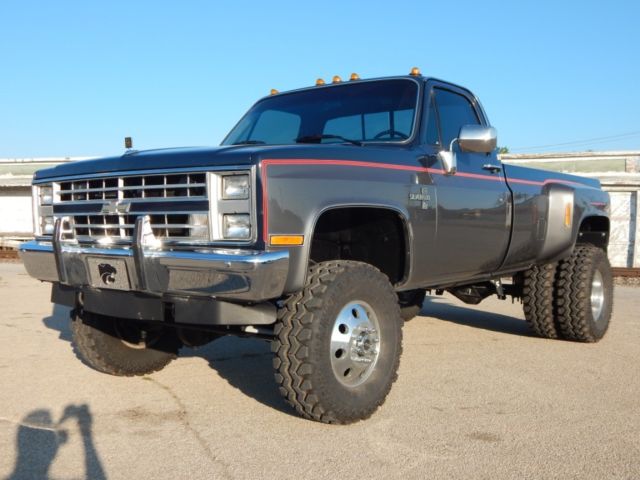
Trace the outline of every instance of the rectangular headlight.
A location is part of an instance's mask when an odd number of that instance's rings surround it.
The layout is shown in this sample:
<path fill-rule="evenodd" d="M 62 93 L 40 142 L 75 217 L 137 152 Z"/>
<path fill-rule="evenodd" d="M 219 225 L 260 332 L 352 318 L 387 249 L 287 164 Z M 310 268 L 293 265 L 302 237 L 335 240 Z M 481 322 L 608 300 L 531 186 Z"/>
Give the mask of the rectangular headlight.
<path fill-rule="evenodd" d="M 249 192 L 250 184 L 248 175 L 226 175 L 222 177 L 222 198 L 226 200 L 234 200 L 249 199 Z"/>
<path fill-rule="evenodd" d="M 251 238 L 251 229 L 250 214 L 227 214 L 223 216 L 223 232 L 222 232 L 224 239 L 229 239 L 246 240 Z"/>
<path fill-rule="evenodd" d="M 210 209 L 209 220 L 210 242 L 236 243 L 248 243 L 256 238 L 255 201 L 254 195 L 255 187 L 255 179 L 252 170 L 243 170 L 241 171 L 213 171 L 207 173 L 207 184 Z"/>

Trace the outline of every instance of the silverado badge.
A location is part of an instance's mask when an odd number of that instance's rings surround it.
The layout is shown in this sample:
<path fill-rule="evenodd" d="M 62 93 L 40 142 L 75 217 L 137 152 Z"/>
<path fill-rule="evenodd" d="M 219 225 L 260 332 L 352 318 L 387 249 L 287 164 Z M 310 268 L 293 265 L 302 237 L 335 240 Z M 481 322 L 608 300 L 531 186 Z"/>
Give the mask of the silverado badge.
<path fill-rule="evenodd" d="M 409 201 L 416 201 L 420 202 L 420 207 L 423 209 L 429 209 L 432 200 L 431 195 L 429 191 L 429 187 L 421 187 L 419 191 L 409 191 Z"/>

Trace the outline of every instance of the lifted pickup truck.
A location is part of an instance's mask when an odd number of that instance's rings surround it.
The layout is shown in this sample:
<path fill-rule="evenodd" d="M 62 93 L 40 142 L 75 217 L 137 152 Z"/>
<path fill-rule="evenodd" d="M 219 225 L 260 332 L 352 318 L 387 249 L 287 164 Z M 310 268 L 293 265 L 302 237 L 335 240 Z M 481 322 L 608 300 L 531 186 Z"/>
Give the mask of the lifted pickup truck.
<path fill-rule="evenodd" d="M 275 92 L 257 102 L 230 132 L 220 147 L 126 152 L 123 156 L 65 164 L 37 172 L 34 178 L 35 239 L 21 245 L 21 255 L 29 275 L 52 284 L 52 302 L 73 306 L 71 326 L 75 351 L 83 361 L 99 371 L 115 375 L 143 375 L 158 370 L 175 358 L 181 345 L 200 346 L 223 335 L 256 336 L 271 341 L 276 381 L 283 396 L 303 417 L 329 423 L 347 423 L 367 418 L 382 404 L 398 374 L 403 322 L 418 314 L 426 292 L 447 292 L 472 305 L 493 294 L 522 300 L 526 319 L 539 336 L 594 343 L 606 333 L 612 309 L 612 276 L 606 253 L 609 236 L 609 199 L 597 180 L 502 164 L 496 152 L 497 136 L 477 98 L 466 88 L 421 75 L 415 68 L 410 75 L 368 80 L 357 77 L 283 93 Z"/>

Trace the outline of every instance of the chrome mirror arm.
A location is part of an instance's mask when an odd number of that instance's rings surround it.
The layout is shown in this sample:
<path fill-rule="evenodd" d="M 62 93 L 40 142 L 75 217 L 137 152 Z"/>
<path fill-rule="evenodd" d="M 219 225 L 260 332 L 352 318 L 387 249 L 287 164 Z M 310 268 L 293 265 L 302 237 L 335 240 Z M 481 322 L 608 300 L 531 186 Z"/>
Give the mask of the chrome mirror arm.
<path fill-rule="evenodd" d="M 454 138 L 451 142 L 448 150 L 442 150 L 438 153 L 438 157 L 442 163 L 444 170 L 446 175 L 454 175 L 457 171 L 457 162 L 456 153 L 454 150 L 454 144 L 458 142 L 458 138 Z"/>

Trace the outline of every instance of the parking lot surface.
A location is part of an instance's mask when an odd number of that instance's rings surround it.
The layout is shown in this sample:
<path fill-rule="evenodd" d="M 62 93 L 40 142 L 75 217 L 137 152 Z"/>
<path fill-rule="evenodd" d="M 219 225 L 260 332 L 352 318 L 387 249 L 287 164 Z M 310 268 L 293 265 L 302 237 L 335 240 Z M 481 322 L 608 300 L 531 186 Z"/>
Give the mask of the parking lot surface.
<path fill-rule="evenodd" d="M 189 478 L 194 479 L 257 478 L 369 478 L 490 478 L 637 479 L 640 475 L 640 290 L 632 287 L 616 287 L 614 315 L 609 333 L 599 344 L 581 344 L 532 337 L 523 319 L 521 304 L 490 299 L 473 308 L 448 296 L 427 298 L 422 315 L 407 324 L 399 378 L 385 404 L 371 419 L 349 426 L 327 426 L 298 418 L 282 401 L 273 382 L 269 344 L 260 341 L 226 337 L 200 349 L 183 349 L 178 360 L 159 373 L 140 378 L 120 378 L 101 374 L 82 364 L 72 353 L 67 309 L 49 304 L 49 287 L 28 277 L 19 263 L 0 263 L 0 389 L 0 478 L 21 479 L 44 478 Z"/>

